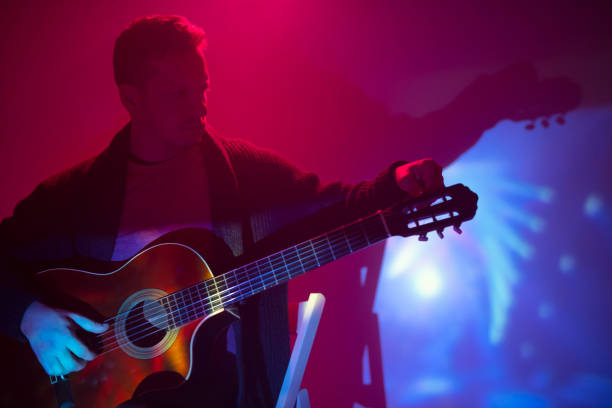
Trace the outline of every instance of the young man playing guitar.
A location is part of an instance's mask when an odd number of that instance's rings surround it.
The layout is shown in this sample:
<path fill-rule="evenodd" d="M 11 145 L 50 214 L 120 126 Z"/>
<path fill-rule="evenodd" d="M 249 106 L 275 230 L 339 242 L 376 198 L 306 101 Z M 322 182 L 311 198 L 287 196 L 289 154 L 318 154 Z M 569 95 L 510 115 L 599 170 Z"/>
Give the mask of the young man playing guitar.
<path fill-rule="evenodd" d="M 116 40 L 114 52 L 114 73 L 121 100 L 131 119 L 101 154 L 41 183 L 34 192 L 16 206 L 13 216 L 3 221 L 0 231 L 3 244 L 2 269 L 6 287 L 1 316 L 4 330 L 17 338 L 24 335 L 45 372 L 54 377 L 87 370 L 96 359 L 96 347 L 85 340 L 89 335 L 106 333 L 110 329 L 103 317 L 81 310 L 60 295 L 62 288 L 35 285 L 30 277 L 54 264 L 74 269 L 89 264 L 92 273 L 113 271 L 100 265 L 127 260 L 158 239 L 170 236 L 205 249 L 222 270 L 228 270 L 232 261 L 226 258 L 260 256 L 278 249 L 278 242 L 296 242 L 368 215 L 408 197 L 417 197 L 444 188 L 442 168 L 431 159 L 393 164 L 372 181 L 351 185 L 336 183 L 322 185 L 315 175 L 303 172 L 270 151 L 256 147 L 244 141 L 216 136 L 206 123 L 208 75 L 203 52 L 206 44 L 204 32 L 180 16 L 154 16 L 135 20 Z M 180 393 L 169 399 L 158 393 L 141 393 L 129 387 L 122 393 L 112 393 L 126 384 L 115 378 L 92 379 L 93 389 L 102 390 L 92 406 L 113 406 L 130 398 L 123 406 L 229 406 L 273 406 L 278 395 L 289 358 L 286 282 L 241 302 L 232 310 L 241 318 L 232 323 L 226 339 L 216 338 L 213 358 L 206 360 L 219 373 L 199 376 L 198 393 Z M 162 377 L 161 388 L 169 386 L 177 377 Z M 226 385 L 216 381 L 217 377 L 228 379 Z M 194 349 L 195 365 L 199 357 Z"/>
<path fill-rule="evenodd" d="M 314 217 L 321 226 L 330 227 L 370 213 L 406 195 L 415 196 L 443 188 L 442 168 L 431 160 L 394 164 L 373 181 L 350 186 L 339 183 L 321 185 L 315 175 L 304 173 L 271 152 L 257 148 L 243 141 L 220 138 L 212 134 L 206 124 L 208 76 L 203 52 L 206 44 L 204 32 L 180 16 L 155 16 L 134 21 L 117 39 L 114 51 L 114 73 L 122 103 L 130 114 L 131 121 L 116 135 L 108 148 L 98 156 L 44 182 L 15 208 L 14 215 L 2 223 L 2 239 L 7 245 L 3 268 L 6 275 L 11 275 L 11 314 L 4 308 L 3 325 L 14 333 L 23 332 L 43 368 L 50 376 L 62 376 L 82 369 L 97 355 L 76 332 L 103 333 L 109 326 L 78 312 L 45 302 L 45 293 L 32 288 L 24 271 L 35 272 L 40 265 L 71 259 L 126 260 L 164 234 L 177 230 L 195 228 L 210 231 L 229 246 L 233 255 L 241 255 L 257 242 L 292 222 L 326 208 L 324 215 Z M 237 354 L 238 390 L 227 391 L 239 406 L 272 406 L 278 394 L 289 357 L 286 284 L 256 296 L 238 307 L 239 320 L 229 332 Z M 300 236 L 300 231 L 293 231 L 294 238 Z"/>

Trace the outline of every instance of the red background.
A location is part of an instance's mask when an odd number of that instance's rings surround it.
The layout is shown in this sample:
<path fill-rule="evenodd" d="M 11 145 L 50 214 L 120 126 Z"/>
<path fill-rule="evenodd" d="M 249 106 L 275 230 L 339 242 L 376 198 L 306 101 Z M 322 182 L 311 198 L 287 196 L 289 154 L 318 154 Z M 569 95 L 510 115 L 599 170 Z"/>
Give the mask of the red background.
<path fill-rule="evenodd" d="M 209 121 L 222 135 L 243 138 L 278 151 L 303 168 L 319 173 L 323 180 L 341 179 L 351 182 L 372 177 L 394 160 L 433 157 L 447 165 L 480 136 L 486 102 L 454 117 L 456 124 L 478 122 L 469 138 L 457 138 L 453 127 L 418 119 L 445 106 L 479 75 L 497 71 L 507 65 L 524 59 L 534 63 L 541 77 L 568 76 L 582 88 L 582 106 L 601 105 L 610 101 L 610 17 L 603 9 L 512 5 L 502 7 L 449 4 L 429 7 L 416 2 L 334 1 L 158 1 L 63 2 L 25 1 L 5 3 L 0 18 L 2 33 L 0 48 L 0 89 L 2 94 L 0 153 L 0 215 L 4 216 L 44 178 L 100 152 L 129 117 L 120 104 L 112 75 L 111 57 L 114 38 L 135 17 L 160 13 L 182 14 L 205 29 L 209 37 L 208 60 L 210 74 Z M 291 286 L 291 298 L 302 300 L 311 291 L 323 291 L 328 300 L 305 380 L 313 406 L 385 405 L 379 351 L 374 350 L 379 335 L 371 314 L 383 247 L 379 246 L 298 279 Z M 361 374 L 364 343 L 369 345 L 373 385 L 364 387 Z M 364 287 L 359 284 L 359 270 L 365 264 L 371 272 Z M 438 126 L 436 133 L 425 125 Z"/>

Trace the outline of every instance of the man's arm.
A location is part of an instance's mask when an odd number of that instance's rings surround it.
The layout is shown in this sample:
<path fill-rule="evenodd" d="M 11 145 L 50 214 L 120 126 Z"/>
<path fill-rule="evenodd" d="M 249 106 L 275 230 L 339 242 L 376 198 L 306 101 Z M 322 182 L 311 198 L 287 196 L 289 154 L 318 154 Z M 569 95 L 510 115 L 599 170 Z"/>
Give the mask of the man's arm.
<path fill-rule="evenodd" d="M 279 155 L 269 150 L 256 147 L 242 140 L 230 139 L 225 141 L 228 145 L 228 151 L 250 214 L 255 242 L 267 235 L 299 220 L 305 217 L 309 217 L 308 233 L 321 232 L 370 214 L 409 196 L 416 197 L 424 193 L 437 190 L 443 186 L 442 168 L 430 158 L 409 163 L 401 161 L 395 162 L 373 179 L 352 185 L 340 182 L 323 184 L 315 174 L 302 171 Z"/>

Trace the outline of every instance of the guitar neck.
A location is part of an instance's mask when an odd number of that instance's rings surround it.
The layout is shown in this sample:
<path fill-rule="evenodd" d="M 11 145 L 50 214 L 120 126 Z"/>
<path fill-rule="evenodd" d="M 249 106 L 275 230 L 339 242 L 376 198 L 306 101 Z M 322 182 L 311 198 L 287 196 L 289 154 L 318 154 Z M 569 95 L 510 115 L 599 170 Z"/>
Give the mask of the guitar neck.
<path fill-rule="evenodd" d="M 380 211 L 372 215 L 313 238 L 225 273 L 164 297 L 160 301 L 171 313 L 171 328 L 179 327 L 265 290 L 287 282 L 291 279 L 357 251 L 368 247 L 390 236 L 383 213 Z"/>
<path fill-rule="evenodd" d="M 460 183 L 423 196 L 415 200 L 401 202 L 389 208 L 255 261 L 162 298 L 158 301 L 170 312 L 171 328 L 178 327 L 222 309 L 262 291 L 284 283 L 293 278 L 378 242 L 393 235 L 408 236 L 419 236 L 419 240 L 425 241 L 427 232 L 436 231 L 441 238 L 444 228 L 452 227 L 459 233 L 461 223 L 474 217 L 477 207 L 478 196 Z"/>

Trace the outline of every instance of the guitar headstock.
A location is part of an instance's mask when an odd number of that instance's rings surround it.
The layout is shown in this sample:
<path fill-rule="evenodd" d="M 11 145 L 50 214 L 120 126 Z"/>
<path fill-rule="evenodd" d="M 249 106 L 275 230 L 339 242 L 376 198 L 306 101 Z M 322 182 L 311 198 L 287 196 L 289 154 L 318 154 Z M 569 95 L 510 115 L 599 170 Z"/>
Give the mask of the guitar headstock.
<path fill-rule="evenodd" d="M 461 233 L 460 227 L 462 223 L 473 218 L 476 212 L 478 196 L 463 184 L 456 184 L 433 193 L 426 194 L 416 199 L 408 200 L 387 209 L 382 212 L 391 235 L 397 235 L 406 237 L 415 235 L 419 236 L 419 240 L 426 241 L 428 232 L 436 231 L 442 239 L 444 228 L 451 227 L 457 232 Z"/>

